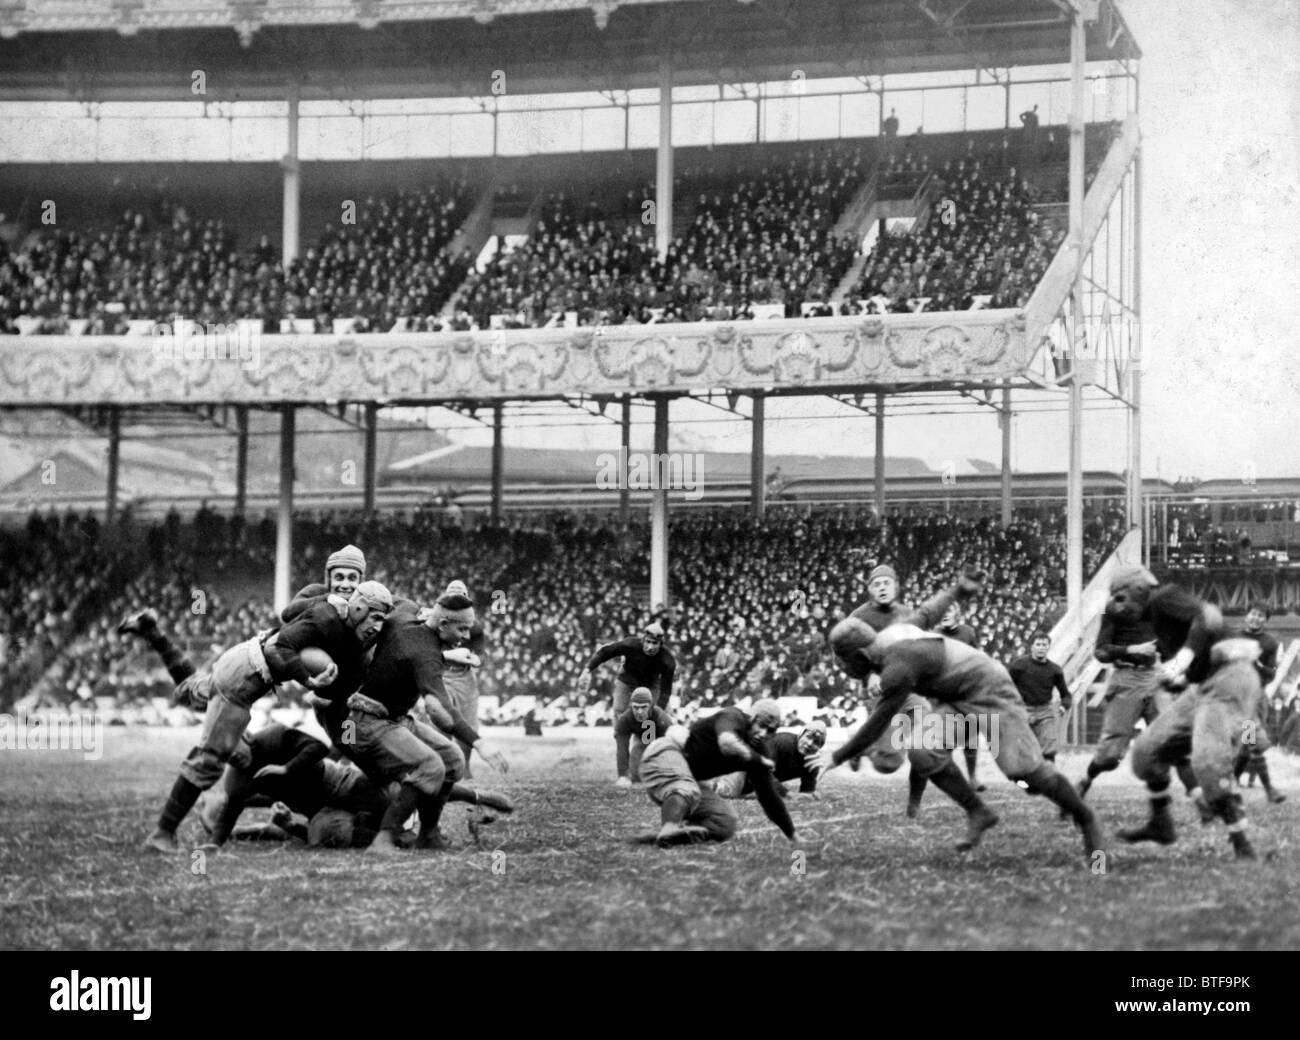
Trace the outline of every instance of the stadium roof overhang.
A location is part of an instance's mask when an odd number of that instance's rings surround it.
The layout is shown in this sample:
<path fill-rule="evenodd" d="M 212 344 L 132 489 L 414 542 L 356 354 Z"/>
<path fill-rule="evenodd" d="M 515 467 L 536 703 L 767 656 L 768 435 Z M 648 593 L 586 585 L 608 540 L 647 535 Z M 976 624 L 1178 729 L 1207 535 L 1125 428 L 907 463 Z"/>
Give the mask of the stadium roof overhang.
<path fill-rule="evenodd" d="M 671 63 L 675 85 L 787 80 L 796 68 L 809 78 L 1061 64 L 1069 61 L 1070 12 L 1076 3 L 1097 16 L 1088 26 L 1088 60 L 1135 60 L 1141 53 L 1112 0 L 572 0 L 108 0 L 75 4 L 62 0 L 0 0 L 0 100 L 190 100 L 191 73 L 204 70 L 210 101 L 278 100 L 293 88 L 304 99 L 482 96 L 489 94 L 494 71 L 505 71 L 511 94 L 656 88 L 663 61 Z"/>

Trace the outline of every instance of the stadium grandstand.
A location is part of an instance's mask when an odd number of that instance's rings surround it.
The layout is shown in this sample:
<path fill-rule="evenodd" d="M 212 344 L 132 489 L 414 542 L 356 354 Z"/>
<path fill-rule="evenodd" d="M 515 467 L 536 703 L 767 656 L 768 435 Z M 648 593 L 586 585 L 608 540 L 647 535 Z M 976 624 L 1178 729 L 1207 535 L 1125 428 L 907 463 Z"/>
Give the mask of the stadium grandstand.
<path fill-rule="evenodd" d="M 1300 599 L 1286 565 L 1299 543 L 1300 483 L 1177 486 L 1140 479 L 1138 49 L 1111 0 L 800 0 L 800 4 L 576 0 L 170 6 L 152 1 L 68 9 L 39 1 L 0 8 L 0 509 L 8 583 L 0 597 L 0 704 L 111 706 L 132 721 L 167 715 L 163 674 L 113 633 L 122 614 L 152 604 L 200 658 L 264 624 L 339 543 L 366 545 L 377 577 L 422 600 L 457 576 L 474 589 L 493 635 L 484 687 L 504 723 L 526 709 L 570 724 L 607 722 L 608 688 L 574 694 L 584 653 L 655 615 L 668 625 L 686 714 L 773 691 L 844 722 L 861 714 L 824 641 L 829 626 L 862 597 L 873 561 L 896 560 L 906 600 L 932 594 L 964 563 L 988 571 L 990 594 L 968 617 L 990 654 L 1009 660 L 1043 627 L 1077 687 L 1097 679 L 1089 648 L 1107 572 L 1135 560 L 1199 577 L 1226 605 L 1242 609 L 1270 565 L 1269 601 L 1294 610 Z M 655 460 L 680 453 L 707 414 L 750 424 L 750 453 L 697 452 L 708 476 L 696 497 L 679 485 L 599 486 L 600 451 L 546 448 L 543 430 L 566 422 L 609 431 L 609 450 L 631 451 L 633 425 L 652 428 Z M 1003 430 L 1000 462 L 886 454 L 887 418 L 940 411 L 996 420 Z M 874 463 L 850 452 L 766 453 L 763 429 L 813 397 L 874 426 Z M 1063 473 L 1012 473 L 1011 417 L 1033 409 L 1065 412 L 1072 442 Z M 1125 448 L 1112 472 L 1082 469 L 1084 409 L 1122 417 Z M 490 446 L 469 446 L 454 435 L 470 425 L 491 430 Z M 1089 740 L 1096 720 L 1082 707 L 1071 720 L 1075 740 Z"/>

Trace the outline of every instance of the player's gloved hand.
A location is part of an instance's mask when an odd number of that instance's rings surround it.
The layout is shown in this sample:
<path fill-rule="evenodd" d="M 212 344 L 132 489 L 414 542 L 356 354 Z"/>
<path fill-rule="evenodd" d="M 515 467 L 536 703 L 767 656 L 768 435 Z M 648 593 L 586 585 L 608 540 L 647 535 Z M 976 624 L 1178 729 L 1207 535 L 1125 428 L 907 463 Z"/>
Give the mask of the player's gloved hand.
<path fill-rule="evenodd" d="M 432 619 L 434 615 L 434 608 L 426 606 L 418 609 L 416 616 L 417 623 L 425 623 Z"/>
<path fill-rule="evenodd" d="M 312 689 L 321 689 L 327 687 L 333 683 L 338 675 L 338 668 L 336 663 L 332 662 L 327 668 L 317 675 L 308 679 L 307 686 Z"/>
<path fill-rule="evenodd" d="M 443 660 L 472 667 L 478 667 L 481 663 L 481 659 L 467 647 L 458 647 L 443 651 Z"/>
<path fill-rule="evenodd" d="M 327 595 L 327 601 L 336 611 L 340 617 L 346 619 L 348 611 L 348 601 L 346 597 L 335 593 L 331 593 Z"/>
<path fill-rule="evenodd" d="M 274 776 L 282 776 L 287 775 L 288 770 L 286 766 L 282 765 L 269 765 L 261 768 L 254 774 L 254 779 L 261 779 Z"/>
<path fill-rule="evenodd" d="M 472 747 L 494 770 L 504 775 L 509 772 L 509 762 L 501 752 L 484 740 L 480 739 Z"/>

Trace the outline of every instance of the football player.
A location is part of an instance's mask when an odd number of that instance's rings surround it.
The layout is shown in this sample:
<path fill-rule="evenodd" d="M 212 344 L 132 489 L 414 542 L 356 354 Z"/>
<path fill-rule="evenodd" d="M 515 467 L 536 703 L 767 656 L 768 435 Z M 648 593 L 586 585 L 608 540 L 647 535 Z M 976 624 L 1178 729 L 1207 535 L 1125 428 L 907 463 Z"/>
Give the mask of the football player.
<path fill-rule="evenodd" d="M 1279 642 L 1263 628 L 1270 616 L 1269 608 L 1263 603 L 1252 604 L 1245 617 L 1241 636 L 1259 644 L 1259 655 L 1256 664 L 1266 696 L 1260 698 L 1260 713 L 1255 724 L 1246 735 L 1234 766 L 1234 774 L 1239 782 L 1243 771 L 1249 775 L 1249 783 L 1252 787 L 1255 779 L 1259 777 L 1269 803 L 1281 803 L 1287 797 L 1273 788 L 1265 753 L 1272 743 L 1267 730 L 1267 692 L 1276 679 Z"/>
<path fill-rule="evenodd" d="M 1031 727 L 1047 762 L 1054 763 L 1060 741 L 1061 716 L 1069 711 L 1072 698 L 1061 666 L 1049 660 L 1050 635 L 1040 631 L 1032 635 L 1030 653 L 1012 661 L 1006 668 L 1027 709 Z M 1059 695 L 1059 707 L 1053 696 L 1054 692 Z"/>
<path fill-rule="evenodd" d="M 614 684 L 613 713 L 616 719 L 628 709 L 632 692 L 641 686 L 657 692 L 656 706 L 666 711 L 670 700 L 676 667 L 675 658 L 664 645 L 664 629 L 657 621 L 647 625 L 639 637 L 634 636 L 600 647 L 587 662 L 579 679 L 579 689 L 584 692 L 591 688 L 594 670 L 609 659 L 622 658 L 623 666 Z"/>
<path fill-rule="evenodd" d="M 1199 786 L 1193 796 L 1225 823 L 1236 858 L 1255 859 L 1232 769 L 1245 737 L 1258 717 L 1262 690 L 1256 664 L 1259 644 L 1247 639 L 1226 639 L 1222 613 L 1191 593 L 1174 585 L 1160 585 L 1147 570 L 1131 567 L 1114 576 L 1107 611 L 1117 618 L 1151 621 L 1162 662 L 1157 672 L 1162 684 L 1183 690 L 1167 711 L 1161 712 L 1133 743 L 1132 770 L 1149 788 L 1150 817 L 1144 826 L 1120 831 L 1120 837 L 1127 842 L 1153 841 L 1165 845 L 1177 840 L 1169 803 L 1170 767 L 1189 763 Z"/>
<path fill-rule="evenodd" d="M 225 651 L 208 672 L 190 674 L 178 687 L 178 694 L 196 706 L 207 705 L 199 744 L 186 757 L 155 829 L 146 840 L 147 849 L 170 853 L 178 848 L 175 831 L 203 791 L 213 786 L 222 776 L 227 761 L 239 751 L 253 704 L 280 683 L 295 680 L 310 689 L 328 689 L 337 684 L 358 684 L 364 674 L 366 650 L 377 637 L 394 602 L 387 589 L 377 582 L 362 582 L 353 592 L 342 613 L 332 602 L 318 601 L 281 629 L 256 636 Z M 299 655 L 310 646 L 328 653 L 333 663 L 313 677 Z"/>
<path fill-rule="evenodd" d="M 734 811 L 722 796 L 700 783 L 733 772 L 739 767 L 748 776 L 765 814 L 793 842 L 795 829 L 772 771 L 775 764 L 763 753 L 767 739 L 777 731 L 781 716 L 776 701 L 762 698 L 752 705 L 750 715 L 735 707 L 725 708 L 689 727 L 671 726 L 667 735 L 649 744 L 641 760 L 641 777 L 650 798 L 661 810 L 661 825 L 655 840 L 660 846 L 699 839 L 724 842 L 734 835 L 738 821 Z"/>
<path fill-rule="evenodd" d="M 831 633 L 839 654 L 859 670 L 868 669 L 880 673 L 881 700 L 869 719 L 836 751 L 823 750 L 818 773 L 841 765 L 879 740 L 905 705 L 928 731 L 925 717 L 934 714 L 978 719 L 999 768 L 1010 780 L 1023 781 L 1027 791 L 1044 795 L 1070 814 L 1083 834 L 1085 853 L 1091 856 L 1102 849 L 1102 834 L 1094 816 L 1071 786 L 1046 760 L 1034 735 L 1023 702 L 1005 668 L 980 651 L 936 633 L 929 633 L 909 625 L 893 625 L 878 634 L 858 618 L 849 618 Z M 977 847 L 984 832 L 999 822 L 955 766 L 948 748 L 913 747 L 909 752 L 912 769 L 928 779 L 968 812 L 967 835 L 956 846 L 961 852 Z M 946 732 L 946 719 L 936 729 Z"/>
<path fill-rule="evenodd" d="M 774 763 L 773 776 L 780 785 L 795 781 L 799 783 L 798 793 L 816 797 L 818 752 L 824 747 L 827 737 L 827 727 L 823 721 L 810 722 L 799 734 L 779 732 L 770 739 L 765 749 L 766 756 Z M 739 771 L 717 779 L 714 789 L 725 798 L 741 798 L 754 795 L 754 789 L 747 772 Z"/>
<path fill-rule="evenodd" d="M 673 721 L 667 713 L 654 705 L 654 699 L 650 690 L 644 687 L 638 687 L 631 696 L 629 709 L 617 718 L 614 725 L 616 746 L 616 787 L 627 788 L 639 780 L 639 768 L 644 751 L 652 741 L 665 736 Z"/>
<path fill-rule="evenodd" d="M 425 620 L 412 602 L 401 601 L 381 634 L 362 688 L 348 699 L 349 754 L 376 784 L 395 782 L 400 786 L 381 822 L 381 828 L 369 849 L 376 854 L 393 854 L 398 848 L 396 839 L 411 813 L 419 812 L 420 829 L 416 847 L 430 851 L 448 847 L 437 826 L 454 784 L 463 776 L 464 759 L 453 737 L 464 741 L 497 771 L 506 772 L 509 764 L 468 725 L 454 705 L 443 684 L 444 652 L 459 647 L 467 640 L 476 617 L 470 599 L 459 594 L 443 594 Z M 419 722 L 411 713 L 421 701 L 435 725 Z"/>
<path fill-rule="evenodd" d="M 916 608 L 899 601 L 897 574 L 892 566 L 880 564 L 871 571 L 868 578 L 868 601 L 856 609 L 832 631 L 831 644 L 838 658 L 850 675 L 864 680 L 870 705 L 878 703 L 880 691 L 880 675 L 863 667 L 853 651 L 855 643 L 851 633 L 854 623 L 860 623 L 876 632 L 895 624 L 906 624 L 923 629 L 933 628 L 953 605 L 971 598 L 980 591 L 983 575 L 976 573 L 965 575 L 952 588 L 943 591 Z M 891 773 L 900 768 L 906 757 L 906 749 L 896 746 L 891 734 L 885 734 L 875 745 L 866 749 L 866 756 L 878 772 Z M 913 770 L 909 776 L 908 817 L 917 816 L 927 781 L 925 776 Z M 919 698 L 905 702 L 902 710 L 908 714 L 915 708 L 924 706 Z M 835 632 L 848 641 L 846 653 L 841 654 L 835 640 Z M 849 764 L 856 771 L 859 759 L 855 758 Z"/>
<path fill-rule="evenodd" d="M 268 836 L 297 836 L 311 844 L 362 847 L 370 843 L 389 804 L 388 791 L 370 781 L 354 763 L 328 759 L 329 747 L 303 731 L 273 722 L 246 739 L 247 753 L 227 765 L 222 784 L 207 792 L 198 805 L 198 819 L 217 846 L 231 837 L 267 836 L 265 828 L 255 828 L 255 834 L 235 825 L 245 806 L 279 804 L 291 817 L 277 822 Z M 513 804 L 504 796 L 478 792 L 459 783 L 452 788 L 450 799 L 485 806 L 507 814 L 513 811 Z M 346 833 L 348 841 L 339 841 L 339 835 Z M 292 817 L 302 817 L 301 827 Z"/>

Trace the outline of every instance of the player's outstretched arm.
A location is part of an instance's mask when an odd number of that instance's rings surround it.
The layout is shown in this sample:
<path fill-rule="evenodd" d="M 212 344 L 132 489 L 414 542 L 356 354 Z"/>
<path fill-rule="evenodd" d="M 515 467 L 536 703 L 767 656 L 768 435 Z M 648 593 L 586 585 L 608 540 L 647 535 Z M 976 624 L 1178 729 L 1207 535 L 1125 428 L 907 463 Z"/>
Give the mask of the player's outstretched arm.
<path fill-rule="evenodd" d="M 846 761 L 861 755 L 885 733 L 895 715 L 901 711 L 908 694 L 916 688 L 919 680 L 916 668 L 906 658 L 892 661 L 885 667 L 881 677 L 881 699 L 869 718 L 850 738 L 843 746 L 833 752 L 825 748 L 819 760 L 818 777 Z"/>
<path fill-rule="evenodd" d="M 767 816 L 782 832 L 788 839 L 795 840 L 795 829 L 781 789 L 770 768 L 760 764 L 768 760 L 759 758 L 750 767 L 748 771 L 758 801 Z"/>

